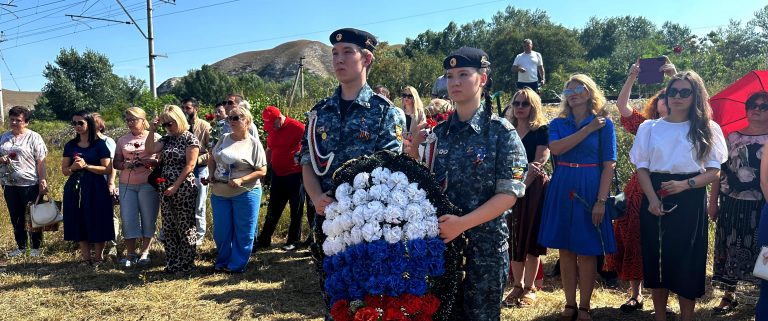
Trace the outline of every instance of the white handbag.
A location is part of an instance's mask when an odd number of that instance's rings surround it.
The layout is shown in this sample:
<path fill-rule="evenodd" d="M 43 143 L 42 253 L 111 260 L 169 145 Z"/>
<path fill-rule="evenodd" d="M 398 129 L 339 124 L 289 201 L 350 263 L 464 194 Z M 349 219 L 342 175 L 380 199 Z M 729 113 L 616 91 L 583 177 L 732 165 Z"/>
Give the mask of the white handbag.
<path fill-rule="evenodd" d="M 768 280 L 768 246 L 762 246 L 761 250 L 756 260 L 753 272 L 753 275 L 758 278 L 765 280 Z"/>
<path fill-rule="evenodd" d="M 33 228 L 44 227 L 59 222 L 63 220 L 63 216 L 61 212 L 54 201 L 49 196 L 47 201 L 43 201 L 43 195 L 39 195 L 36 202 L 30 205 L 30 212 L 31 224 Z"/>

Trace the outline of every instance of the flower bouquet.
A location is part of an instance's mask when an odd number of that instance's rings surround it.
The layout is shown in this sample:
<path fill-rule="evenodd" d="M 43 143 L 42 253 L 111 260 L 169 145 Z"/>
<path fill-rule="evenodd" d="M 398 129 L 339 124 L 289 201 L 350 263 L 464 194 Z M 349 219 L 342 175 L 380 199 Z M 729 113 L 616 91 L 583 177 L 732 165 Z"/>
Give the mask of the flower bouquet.
<path fill-rule="evenodd" d="M 223 125 L 223 121 L 218 121 L 213 113 L 209 113 L 205 115 L 206 122 L 207 120 L 210 124 L 211 128 L 210 135 L 210 139 L 207 148 L 210 150 L 217 144 L 220 137 Z"/>
<path fill-rule="evenodd" d="M 460 304 L 456 302 L 463 275 L 463 250 L 467 240 L 462 236 L 446 245 L 438 235 L 438 217 L 445 214 L 460 214 L 460 210 L 451 204 L 441 192 L 433 176 L 426 168 L 407 156 L 384 151 L 348 162 L 334 173 L 334 196 L 337 200 L 325 208 L 326 219 L 321 226 L 327 237 L 322 246 L 325 256 L 323 266 L 326 276 L 324 287 L 330 298 L 331 314 L 335 321 L 358 320 L 458 320 Z"/>
<path fill-rule="evenodd" d="M 0 164 L 0 178 L 4 183 L 6 185 L 10 185 L 15 183 L 14 173 L 16 172 L 16 168 L 12 161 L 18 160 L 18 156 L 16 152 L 12 151 L 6 155 L 8 162 L 6 163 Z"/>

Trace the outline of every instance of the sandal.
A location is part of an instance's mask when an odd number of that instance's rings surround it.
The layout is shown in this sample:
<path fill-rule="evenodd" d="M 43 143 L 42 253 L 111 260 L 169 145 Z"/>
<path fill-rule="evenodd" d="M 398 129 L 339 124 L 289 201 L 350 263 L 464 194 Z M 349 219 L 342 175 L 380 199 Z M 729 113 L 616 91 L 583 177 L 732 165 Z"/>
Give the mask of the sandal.
<path fill-rule="evenodd" d="M 512 307 L 520 305 L 519 300 L 520 298 L 523 294 L 524 290 L 521 286 L 517 285 L 515 285 L 512 290 L 502 302 L 503 307 Z"/>
<path fill-rule="evenodd" d="M 722 316 L 727 314 L 733 311 L 739 304 L 739 303 L 735 298 L 731 298 L 727 296 L 723 296 L 721 299 L 720 306 L 713 308 L 712 315 L 715 316 Z"/>
<path fill-rule="evenodd" d="M 635 297 L 631 297 L 631 298 L 627 300 L 628 301 L 620 306 L 620 310 L 624 312 L 630 312 L 638 310 L 642 310 L 644 302 L 644 300 L 640 301 Z"/>
<path fill-rule="evenodd" d="M 579 321 L 591 321 L 592 319 L 592 314 L 591 309 L 583 307 L 579 307 L 576 315 L 578 315 L 578 317 L 574 320 Z M 587 318 L 582 318 L 581 316 L 581 312 L 585 312 L 585 314 L 589 317 Z"/>
<path fill-rule="evenodd" d="M 537 299 L 536 293 L 538 289 L 534 286 L 530 286 L 532 287 L 525 288 L 523 293 L 519 300 L 519 303 L 518 303 L 520 307 L 529 307 L 533 306 Z"/>
<path fill-rule="evenodd" d="M 578 310 L 576 306 L 566 304 L 564 308 L 563 312 L 569 310 L 573 311 L 573 313 L 569 315 L 563 315 L 561 312 L 559 320 L 562 321 L 575 321 L 578 315 Z"/>

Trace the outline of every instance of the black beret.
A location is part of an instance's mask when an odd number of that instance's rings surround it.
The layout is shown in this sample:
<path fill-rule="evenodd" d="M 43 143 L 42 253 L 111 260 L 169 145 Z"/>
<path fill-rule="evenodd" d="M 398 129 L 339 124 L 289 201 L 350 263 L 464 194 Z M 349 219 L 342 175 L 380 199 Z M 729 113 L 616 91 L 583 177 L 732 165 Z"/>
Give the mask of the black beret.
<path fill-rule="evenodd" d="M 461 48 L 451 53 L 443 62 L 444 69 L 460 68 L 464 67 L 485 68 L 490 66 L 490 62 L 487 53 L 480 49 L 469 47 L 461 47 Z"/>
<path fill-rule="evenodd" d="M 341 42 L 350 43 L 355 44 L 362 48 L 374 51 L 376 46 L 378 42 L 374 36 L 368 32 L 357 29 L 351 28 L 344 28 L 333 32 L 330 36 L 330 40 L 331 44 L 335 44 Z"/>

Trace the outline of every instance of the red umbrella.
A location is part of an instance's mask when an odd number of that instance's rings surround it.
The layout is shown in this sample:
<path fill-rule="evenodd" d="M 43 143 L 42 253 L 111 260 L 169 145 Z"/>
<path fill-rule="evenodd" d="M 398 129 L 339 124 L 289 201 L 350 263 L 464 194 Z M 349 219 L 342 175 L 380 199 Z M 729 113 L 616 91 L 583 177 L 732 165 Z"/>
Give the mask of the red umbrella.
<path fill-rule="evenodd" d="M 768 70 L 757 70 L 750 72 L 728 87 L 710 98 L 710 104 L 713 110 L 713 120 L 717 122 L 721 127 L 726 138 L 731 132 L 739 130 L 749 125 L 746 118 L 745 104 L 746 100 L 754 93 L 768 88 Z"/>

